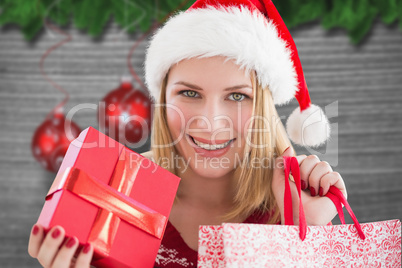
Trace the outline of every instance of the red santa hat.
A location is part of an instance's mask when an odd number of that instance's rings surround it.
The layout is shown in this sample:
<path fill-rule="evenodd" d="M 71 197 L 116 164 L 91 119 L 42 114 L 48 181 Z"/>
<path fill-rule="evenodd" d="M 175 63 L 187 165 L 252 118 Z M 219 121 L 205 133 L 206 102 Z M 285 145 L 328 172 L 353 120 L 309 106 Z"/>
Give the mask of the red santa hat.
<path fill-rule="evenodd" d="M 247 71 L 255 70 L 259 83 L 264 87 L 268 87 L 271 92 L 275 105 L 284 105 L 291 101 L 295 96 L 300 106 L 290 114 L 286 126 L 289 137 L 294 143 L 304 146 L 314 147 L 324 144 L 330 135 L 330 125 L 321 108 L 311 103 L 301 64 L 295 44 L 285 24 L 271 0 L 197 0 L 187 11 L 178 13 L 169 19 L 164 26 L 155 33 L 147 50 L 145 65 L 146 82 L 152 95 L 156 98 L 159 94 L 163 80 L 172 65 L 186 59 L 200 57 L 224 56 L 235 61 L 239 65 Z"/>

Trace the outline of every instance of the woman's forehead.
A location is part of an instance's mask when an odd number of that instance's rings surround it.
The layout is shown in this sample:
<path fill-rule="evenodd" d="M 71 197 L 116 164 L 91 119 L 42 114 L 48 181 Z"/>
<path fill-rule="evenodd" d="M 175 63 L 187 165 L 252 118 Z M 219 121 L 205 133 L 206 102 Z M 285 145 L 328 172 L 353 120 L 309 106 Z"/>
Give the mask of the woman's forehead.
<path fill-rule="evenodd" d="M 204 84 L 213 82 L 216 84 L 222 83 L 226 86 L 230 84 L 236 85 L 237 84 L 245 84 L 252 85 L 250 73 L 240 66 L 235 63 L 235 61 L 221 56 L 216 56 L 214 57 L 185 59 L 172 66 L 168 74 L 168 84 L 173 84 L 184 79 L 188 82 L 199 83 Z"/>
<path fill-rule="evenodd" d="M 236 60 L 223 56 L 216 56 L 208 57 L 200 56 L 198 57 L 194 57 L 188 58 L 181 60 L 171 67 L 173 68 L 176 66 L 191 66 L 195 65 L 199 66 L 218 65 L 222 68 L 231 68 L 235 70 L 238 70 L 243 71 L 243 69 L 240 65 L 236 64 Z"/>

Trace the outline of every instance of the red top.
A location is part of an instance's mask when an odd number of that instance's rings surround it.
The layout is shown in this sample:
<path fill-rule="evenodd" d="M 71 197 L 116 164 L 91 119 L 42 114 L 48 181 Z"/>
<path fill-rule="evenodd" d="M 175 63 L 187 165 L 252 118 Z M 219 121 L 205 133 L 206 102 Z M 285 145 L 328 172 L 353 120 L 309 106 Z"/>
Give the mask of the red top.
<path fill-rule="evenodd" d="M 180 234 L 172 224 L 168 221 L 164 236 L 162 240 L 160 248 L 155 262 L 154 267 L 163 268 L 180 268 L 184 267 L 188 268 L 197 267 L 197 263 L 198 253 L 194 250 L 187 246 Z M 264 214 L 254 213 L 247 218 L 243 223 L 255 223 L 260 224 L 267 223 L 269 218 L 269 213 Z"/>

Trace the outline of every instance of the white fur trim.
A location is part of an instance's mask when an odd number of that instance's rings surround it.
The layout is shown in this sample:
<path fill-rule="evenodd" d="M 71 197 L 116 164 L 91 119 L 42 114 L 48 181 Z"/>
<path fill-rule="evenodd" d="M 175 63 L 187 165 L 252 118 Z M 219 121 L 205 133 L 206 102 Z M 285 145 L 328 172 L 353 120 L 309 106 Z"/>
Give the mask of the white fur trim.
<path fill-rule="evenodd" d="M 264 86 L 268 86 L 272 93 L 275 104 L 280 105 L 288 103 L 295 95 L 298 90 L 297 76 L 291 57 L 292 53 L 286 46 L 286 42 L 279 37 L 275 25 L 258 12 L 252 12 L 244 7 L 219 8 L 209 7 L 202 9 L 195 9 L 180 13 L 173 17 L 156 33 L 151 41 L 146 54 L 145 69 L 146 82 L 152 95 L 158 99 L 162 82 L 166 74 L 172 65 L 184 59 L 199 57 L 225 56 L 234 60 L 239 66 L 247 71 L 255 70 L 260 84 Z"/>
<path fill-rule="evenodd" d="M 313 147 L 319 146 L 325 143 L 329 139 L 330 135 L 330 125 L 328 120 L 321 108 L 315 105 L 311 105 L 311 106 L 300 113 L 300 107 L 296 108 L 289 117 L 286 124 L 287 132 L 291 140 L 295 143 L 299 145 Z"/>

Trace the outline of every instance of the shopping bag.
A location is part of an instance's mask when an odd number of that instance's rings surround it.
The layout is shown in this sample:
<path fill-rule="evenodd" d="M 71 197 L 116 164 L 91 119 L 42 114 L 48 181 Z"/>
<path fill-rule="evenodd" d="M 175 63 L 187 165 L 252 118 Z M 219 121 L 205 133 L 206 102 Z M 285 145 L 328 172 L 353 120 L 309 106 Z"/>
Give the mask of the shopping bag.
<path fill-rule="evenodd" d="M 200 226 L 199 235 L 198 267 L 333 267 L 401 267 L 401 222 L 397 220 L 374 222 L 360 224 L 343 195 L 336 187 L 331 187 L 327 196 L 335 203 L 342 225 L 314 226 L 307 226 L 301 201 L 301 187 L 299 165 L 296 157 L 284 157 L 284 168 L 286 177 L 284 217 L 286 225 L 236 224 L 225 223 L 219 226 Z M 288 179 L 291 171 L 299 194 L 299 226 L 293 226 L 293 215 L 289 181 Z M 345 224 L 342 206 L 343 204 L 355 224 Z"/>

